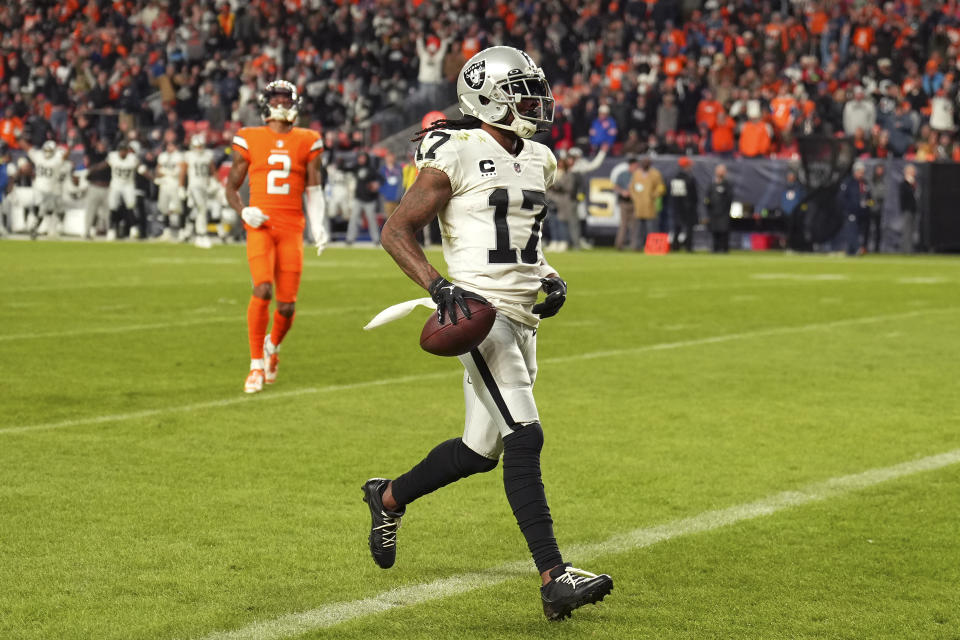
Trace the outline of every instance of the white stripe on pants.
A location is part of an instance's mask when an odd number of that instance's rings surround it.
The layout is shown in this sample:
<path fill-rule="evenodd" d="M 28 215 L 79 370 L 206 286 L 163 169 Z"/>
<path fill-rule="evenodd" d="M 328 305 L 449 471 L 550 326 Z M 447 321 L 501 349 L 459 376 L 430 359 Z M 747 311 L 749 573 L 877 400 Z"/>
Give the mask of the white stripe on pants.
<path fill-rule="evenodd" d="M 458 357 L 465 369 L 463 384 L 466 408 L 463 442 L 476 453 L 492 459 L 499 457 L 503 447 L 502 438 L 512 433 L 514 425 L 540 421 L 533 394 L 533 386 L 537 375 L 536 352 L 536 330 L 498 313 L 493 327 L 484 341 L 473 351 Z"/>

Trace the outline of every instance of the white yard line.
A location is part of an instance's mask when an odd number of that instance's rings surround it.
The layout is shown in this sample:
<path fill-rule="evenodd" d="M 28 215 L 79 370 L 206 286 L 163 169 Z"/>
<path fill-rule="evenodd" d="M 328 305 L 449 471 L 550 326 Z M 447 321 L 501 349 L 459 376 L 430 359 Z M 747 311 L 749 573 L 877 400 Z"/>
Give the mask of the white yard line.
<path fill-rule="evenodd" d="M 892 466 L 834 478 L 795 490 L 778 493 L 756 501 L 707 512 L 652 527 L 634 529 L 600 542 L 577 545 L 565 548 L 565 555 L 579 563 L 591 562 L 598 557 L 625 553 L 670 540 L 694 534 L 708 532 L 760 517 L 775 514 L 787 509 L 842 496 L 886 482 L 960 463 L 960 448 L 940 454 L 905 462 Z M 280 640 L 324 628 L 328 628 L 390 610 L 422 604 L 485 587 L 493 586 L 521 576 L 533 577 L 535 572 L 529 559 L 504 564 L 486 570 L 398 588 L 363 599 L 329 604 L 313 609 L 257 622 L 236 630 L 216 632 L 203 636 L 201 640 Z M 617 576 L 616 571 L 611 569 L 615 583 Z"/>
<path fill-rule="evenodd" d="M 713 336 L 683 341 L 661 343 L 633 348 L 606 350 L 568 356 L 562 356 L 546 359 L 541 362 L 567 362 L 626 355 L 632 355 L 645 352 L 667 350 L 728 342 L 742 339 L 799 333 L 848 326 L 853 326 L 914 317 L 931 314 L 958 312 L 958 308 L 944 308 L 913 311 L 887 315 L 871 316 L 796 326 L 789 326 Z"/>
<path fill-rule="evenodd" d="M 92 335 L 113 334 L 184 327 L 207 324 L 226 323 L 236 323 L 241 326 L 244 321 L 244 314 L 240 310 L 228 316 L 211 316 L 186 320 L 178 320 L 130 325 L 93 327 L 73 330 L 0 335 L 0 342 L 22 340 L 50 338 L 73 337 L 84 335 Z M 351 307 L 334 307 L 297 311 L 297 316 L 317 316 L 336 315 L 354 312 L 366 311 L 370 314 L 374 314 L 377 308 L 369 306 L 355 306 Z"/>
<path fill-rule="evenodd" d="M 130 288 L 148 289 L 158 287 L 178 287 L 183 288 L 204 285 L 220 285 L 226 283 L 243 284 L 242 276 L 230 275 L 221 278 L 189 279 L 171 280 L 157 280 L 146 278 L 89 282 L 81 282 L 65 281 L 61 283 L 51 283 L 11 288 L 0 288 L 0 295 L 11 296 L 41 292 L 101 289 Z M 344 274 L 336 273 L 324 273 L 320 275 L 309 275 L 305 272 L 301 279 L 301 283 L 320 282 L 344 282 Z M 379 273 L 350 273 L 350 280 L 382 279 L 383 275 Z"/>
<path fill-rule="evenodd" d="M 253 396 L 239 394 L 239 385 L 237 396 L 220 400 L 177 406 L 177 405 L 118 414 L 112 414 L 30 425 L 0 428 L 0 434 L 20 433 L 86 425 L 125 421 L 176 413 L 183 413 L 228 407 L 248 402 L 260 402 L 304 395 L 328 393 L 426 380 L 452 376 L 451 371 L 427 374 L 420 374 L 352 383 L 319 387 L 308 387 L 279 392 L 269 391 Z M 462 372 L 457 373 L 462 377 Z"/>
<path fill-rule="evenodd" d="M 0 434 L 20 433 L 94 424 L 108 423 L 159 415 L 233 406 L 245 402 L 262 401 L 302 395 L 414 382 L 445 377 L 462 376 L 462 370 L 412 375 L 339 385 L 303 388 L 282 392 L 267 391 L 257 395 L 256 399 L 241 395 L 221 400 L 187 405 L 176 405 L 121 414 L 111 414 L 46 423 L 0 428 Z M 957 312 L 957 308 L 921 310 L 788 327 L 782 327 L 714 336 L 690 340 L 660 343 L 631 348 L 607 350 L 541 359 L 541 364 L 561 363 L 637 354 L 728 342 L 737 340 L 795 333 L 881 322 L 933 314 Z"/>

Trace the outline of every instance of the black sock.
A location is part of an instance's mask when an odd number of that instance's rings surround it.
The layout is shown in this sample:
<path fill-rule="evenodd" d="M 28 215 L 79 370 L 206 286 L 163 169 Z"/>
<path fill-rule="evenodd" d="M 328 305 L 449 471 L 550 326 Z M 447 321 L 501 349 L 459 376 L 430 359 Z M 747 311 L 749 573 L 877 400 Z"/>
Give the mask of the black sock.
<path fill-rule="evenodd" d="M 504 437 L 503 478 L 506 495 L 535 562 L 537 569 L 541 573 L 563 562 L 553 531 L 552 520 L 541 479 L 540 464 L 540 453 L 543 443 L 543 432 L 539 423 L 531 423 L 520 427 L 513 433 Z"/>
<path fill-rule="evenodd" d="M 461 438 L 454 438 L 438 445 L 419 463 L 406 473 L 399 476 L 393 480 L 392 495 L 401 507 L 421 497 L 455 481 L 473 474 L 493 470 L 499 461 L 487 458 L 475 452 L 464 444 Z"/>

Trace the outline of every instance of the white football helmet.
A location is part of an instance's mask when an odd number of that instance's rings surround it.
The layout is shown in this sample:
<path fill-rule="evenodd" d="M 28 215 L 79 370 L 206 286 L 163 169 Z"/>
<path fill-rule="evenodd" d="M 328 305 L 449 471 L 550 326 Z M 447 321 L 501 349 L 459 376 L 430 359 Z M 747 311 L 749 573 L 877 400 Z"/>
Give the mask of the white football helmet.
<path fill-rule="evenodd" d="M 55 141 L 51 140 L 47 140 L 42 146 L 42 150 L 45 157 L 50 158 L 56 153 L 57 147 Z"/>
<path fill-rule="evenodd" d="M 205 148 L 206 144 L 205 138 L 202 133 L 198 133 L 191 136 L 190 147 L 194 149 L 200 149 Z"/>
<path fill-rule="evenodd" d="M 530 138 L 541 128 L 553 123 L 554 99 L 544 73 L 525 52 L 506 46 L 494 46 L 478 53 L 465 63 L 458 77 L 457 90 L 460 109 L 463 114 L 473 116 L 488 124 L 511 131 L 523 138 Z M 508 114 L 513 114 L 511 122 L 504 122 Z M 518 110 L 523 102 L 523 113 Z"/>
<path fill-rule="evenodd" d="M 297 120 L 302 103 L 302 99 L 297 90 L 295 85 L 285 80 L 276 80 L 269 83 L 258 95 L 258 103 L 263 121 L 277 120 L 293 124 Z M 277 96 L 288 97 L 289 106 L 277 105 L 271 105 L 271 101 Z"/>

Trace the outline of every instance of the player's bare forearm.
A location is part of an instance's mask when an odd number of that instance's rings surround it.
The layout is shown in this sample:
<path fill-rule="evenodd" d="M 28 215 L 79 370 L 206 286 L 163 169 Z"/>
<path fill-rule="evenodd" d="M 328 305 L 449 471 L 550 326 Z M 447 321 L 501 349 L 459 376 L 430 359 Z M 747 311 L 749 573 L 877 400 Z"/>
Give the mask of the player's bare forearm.
<path fill-rule="evenodd" d="M 242 185 L 245 178 L 249 164 L 248 161 L 235 152 L 235 157 L 225 185 L 225 194 L 228 205 L 239 215 L 245 206 L 240 198 L 239 189 Z"/>
<path fill-rule="evenodd" d="M 306 186 L 314 186 L 318 185 L 323 186 L 322 171 L 322 155 L 319 154 L 308 162 L 306 176 Z"/>
<path fill-rule="evenodd" d="M 439 276 L 438 271 L 430 264 L 415 237 L 416 230 L 401 224 L 394 222 L 395 214 L 387 222 L 382 230 L 381 241 L 385 249 L 408 277 L 425 289 Z"/>
<path fill-rule="evenodd" d="M 429 262 L 416 239 L 416 232 L 423 228 L 435 218 L 439 210 L 446 205 L 452 194 L 449 178 L 443 172 L 425 167 L 402 199 L 394 213 L 387 221 L 382 231 L 381 240 L 385 250 L 391 255 L 403 272 L 415 282 L 426 289 L 440 274 Z"/>

